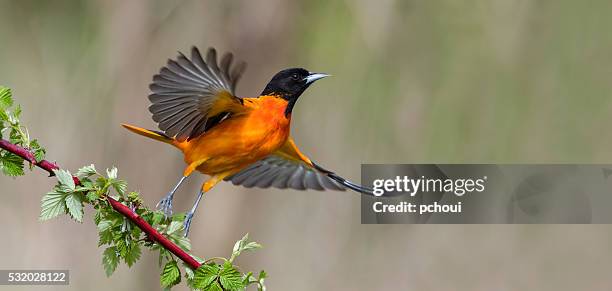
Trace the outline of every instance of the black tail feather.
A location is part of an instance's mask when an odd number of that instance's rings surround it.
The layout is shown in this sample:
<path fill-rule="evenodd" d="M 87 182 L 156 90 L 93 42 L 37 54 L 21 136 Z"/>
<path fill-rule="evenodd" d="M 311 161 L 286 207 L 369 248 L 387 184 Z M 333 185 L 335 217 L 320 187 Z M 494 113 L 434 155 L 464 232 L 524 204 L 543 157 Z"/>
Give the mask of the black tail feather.
<path fill-rule="evenodd" d="M 370 195 L 374 195 L 373 190 L 364 186 L 356 184 L 343 178 L 339 176 L 334 173 L 327 173 L 328 177 L 350 189 L 363 194 Z"/>
<path fill-rule="evenodd" d="M 341 177 L 336 174 L 335 173 L 325 169 L 318 165 L 313 162 L 312 161 L 313 166 L 319 171 L 326 174 L 328 177 L 335 181 L 352 190 L 363 194 L 370 195 L 374 195 L 373 193 L 373 189 L 360 185 L 356 184 Z"/>

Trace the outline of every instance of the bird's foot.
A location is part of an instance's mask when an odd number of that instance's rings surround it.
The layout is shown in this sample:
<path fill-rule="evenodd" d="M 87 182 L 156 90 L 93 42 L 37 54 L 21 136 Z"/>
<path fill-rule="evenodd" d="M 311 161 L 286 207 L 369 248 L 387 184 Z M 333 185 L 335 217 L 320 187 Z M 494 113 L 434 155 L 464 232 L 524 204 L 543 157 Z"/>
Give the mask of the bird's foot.
<path fill-rule="evenodd" d="M 156 208 L 163 211 L 163 212 L 166 217 L 166 218 L 171 216 L 172 214 L 172 207 L 173 193 L 170 193 L 167 195 L 157 203 Z"/>
<path fill-rule="evenodd" d="M 192 212 L 188 212 L 186 216 L 184 222 L 184 237 L 187 237 L 189 232 L 190 227 L 194 213 Z"/>

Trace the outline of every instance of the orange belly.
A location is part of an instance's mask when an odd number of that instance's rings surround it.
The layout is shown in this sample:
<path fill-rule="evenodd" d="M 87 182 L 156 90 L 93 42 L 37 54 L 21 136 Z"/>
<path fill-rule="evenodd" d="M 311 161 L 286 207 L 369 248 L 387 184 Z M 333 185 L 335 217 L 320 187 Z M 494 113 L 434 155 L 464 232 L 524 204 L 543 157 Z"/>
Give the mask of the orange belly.
<path fill-rule="evenodd" d="M 198 163 L 197 170 L 208 175 L 213 175 L 226 172 L 236 172 L 276 151 L 288 140 L 290 128 L 290 118 L 284 116 L 284 112 L 287 102 L 282 99 L 274 97 L 262 97 L 255 99 L 244 99 L 245 106 L 249 107 L 249 111 L 225 120 L 208 131 L 201 136 L 178 145 L 183 152 L 186 164 Z"/>

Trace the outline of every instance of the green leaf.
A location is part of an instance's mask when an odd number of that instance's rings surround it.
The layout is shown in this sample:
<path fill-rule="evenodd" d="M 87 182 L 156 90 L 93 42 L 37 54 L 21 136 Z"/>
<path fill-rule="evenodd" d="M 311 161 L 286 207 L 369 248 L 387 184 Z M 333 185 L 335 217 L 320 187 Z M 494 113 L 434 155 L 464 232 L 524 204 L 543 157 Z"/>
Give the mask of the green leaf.
<path fill-rule="evenodd" d="M 136 243 L 132 243 L 128 248 L 125 256 L 124 259 L 127 265 L 130 267 L 139 259 L 141 255 L 141 251 L 140 246 Z"/>
<path fill-rule="evenodd" d="M 46 150 L 40 146 L 38 140 L 34 139 L 30 142 L 30 149 L 33 153 L 35 157 L 36 161 L 40 161 L 44 159 L 46 152 Z"/>
<path fill-rule="evenodd" d="M 243 247 L 243 251 L 249 251 L 262 248 L 262 247 L 263 246 L 256 242 L 249 242 Z"/>
<path fill-rule="evenodd" d="M 101 246 L 107 244 L 111 244 L 113 240 L 113 233 L 110 231 L 106 231 L 102 232 L 99 232 L 99 239 L 98 246 Z"/>
<path fill-rule="evenodd" d="M 173 221 L 177 221 L 183 223 L 184 223 L 186 217 L 186 213 L 182 212 L 180 212 L 172 215 L 171 220 Z"/>
<path fill-rule="evenodd" d="M 0 111 L 3 111 L 7 109 L 13 105 L 13 103 L 11 89 L 3 86 L 0 86 Z"/>
<path fill-rule="evenodd" d="M 116 246 L 120 256 L 121 257 L 125 258 L 129 250 L 128 242 L 124 239 L 122 234 L 120 233 L 116 233 L 113 238 L 116 244 Z"/>
<path fill-rule="evenodd" d="M 258 277 L 260 280 L 263 279 L 267 278 L 267 273 L 263 270 L 261 270 L 258 276 Z"/>
<path fill-rule="evenodd" d="M 58 169 L 60 170 L 54 170 L 54 172 L 60 184 L 60 189 L 63 191 L 68 192 L 72 192 L 74 191 L 76 186 L 74 182 L 73 178 L 69 171 Z"/>
<path fill-rule="evenodd" d="M 194 276 L 194 272 L 192 268 L 191 270 L 191 267 L 185 264 L 183 264 L 185 272 L 185 275 L 186 279 L 191 280 L 193 280 Z"/>
<path fill-rule="evenodd" d="M 223 291 L 222 287 L 220 286 L 219 282 L 215 282 L 207 289 L 205 290 L 208 291 Z"/>
<path fill-rule="evenodd" d="M 9 117 L 6 111 L 0 109 L 0 129 L 2 129 L 3 122 L 7 122 L 9 121 Z"/>
<path fill-rule="evenodd" d="M 40 220 L 45 221 L 43 220 L 48 220 L 66 212 L 66 207 L 65 203 L 64 198 L 66 194 L 59 192 L 53 191 L 46 194 L 42 199 L 42 203 L 41 208 Z"/>
<path fill-rule="evenodd" d="M 249 242 L 248 240 L 249 236 L 248 232 L 242 239 L 236 242 L 233 248 L 232 254 L 229 261 L 232 262 L 237 257 L 244 251 L 247 251 L 257 249 L 262 247 L 261 245 L 255 242 Z"/>
<path fill-rule="evenodd" d="M 159 253 L 158 264 L 160 268 L 165 260 L 169 260 L 171 257 L 171 253 L 167 250 L 163 248 L 156 244 L 153 248 L 154 249 L 159 249 Z"/>
<path fill-rule="evenodd" d="M 111 183 L 111 185 L 117 192 L 119 194 L 122 196 L 126 194 L 125 193 L 127 189 L 127 184 L 125 181 L 121 180 L 113 180 Z"/>
<path fill-rule="evenodd" d="M 135 203 L 140 204 L 144 203 L 143 199 L 140 197 L 138 192 L 136 192 L 132 191 L 128 193 L 127 198 L 128 196 L 128 201 L 134 202 Z"/>
<path fill-rule="evenodd" d="M 97 226 L 99 232 L 104 232 L 111 228 L 111 227 L 113 224 L 114 223 L 110 220 L 105 219 L 101 219 Z"/>
<path fill-rule="evenodd" d="M 265 281 L 266 276 L 267 278 L 267 273 L 263 270 L 261 270 L 259 274 L 257 282 L 259 283 L 258 286 L 258 291 L 265 291 L 266 289 L 266 287 L 264 283 Z"/>
<path fill-rule="evenodd" d="M 91 203 L 95 201 L 99 198 L 99 195 L 94 191 L 89 191 L 91 192 L 87 192 L 86 197 L 87 201 Z"/>
<path fill-rule="evenodd" d="M 13 115 L 14 119 L 18 120 L 19 119 L 22 112 L 21 106 L 20 105 L 16 105 L 13 111 Z"/>
<path fill-rule="evenodd" d="M 184 264 L 183 265 L 185 273 L 185 277 L 187 285 L 191 290 L 194 290 L 195 288 L 193 286 L 194 271 L 188 265 Z"/>
<path fill-rule="evenodd" d="M 242 276 L 240 272 L 234 268 L 230 262 L 226 261 L 224 264 L 223 268 L 219 274 L 219 280 L 224 288 L 228 290 L 236 290 L 246 287 L 243 283 Z"/>
<path fill-rule="evenodd" d="M 256 281 L 254 277 L 252 272 L 249 272 L 243 276 L 243 284 L 246 286 L 251 283 L 251 282 Z"/>
<path fill-rule="evenodd" d="M 76 175 L 79 179 L 87 178 L 93 175 L 97 174 L 97 172 L 94 165 L 92 163 L 91 165 L 80 168 L 77 172 Z"/>
<path fill-rule="evenodd" d="M 163 221 L 165 220 L 165 216 L 163 212 L 161 211 L 156 211 L 152 213 L 154 214 L 153 215 L 151 221 L 151 225 L 158 225 Z"/>
<path fill-rule="evenodd" d="M 217 279 L 220 269 L 216 264 L 205 264 L 198 268 L 195 272 L 193 282 L 193 287 L 196 289 L 205 289 L 213 282 Z"/>
<path fill-rule="evenodd" d="M 163 269 L 160 279 L 160 283 L 162 287 L 169 287 L 173 286 L 177 284 L 181 281 L 181 277 L 180 270 L 178 266 L 176 261 L 172 260 L 167 263 L 166 264 Z"/>
<path fill-rule="evenodd" d="M 106 275 L 109 276 L 113 274 L 119 262 L 119 256 L 118 256 L 116 247 L 109 247 L 104 251 L 103 256 L 103 267 L 104 265 Z"/>
<path fill-rule="evenodd" d="M 24 175 L 24 160 L 20 157 L 12 153 L 6 152 L 0 156 L 0 167 L 3 173 L 9 176 L 20 176 Z"/>
<path fill-rule="evenodd" d="M 82 223 L 84 211 L 83 212 L 83 207 L 81 195 L 78 193 L 74 193 L 70 194 L 65 197 L 66 203 L 67 208 L 70 215 L 73 218 L 77 221 Z"/>
<path fill-rule="evenodd" d="M 18 131 L 16 126 L 12 126 L 9 135 L 9 141 L 14 144 L 19 145 L 24 145 L 23 142 L 23 138 L 20 132 Z M 15 122 L 13 121 L 8 121 L 11 122 Z"/>
<path fill-rule="evenodd" d="M 178 231 L 183 229 L 183 223 L 179 221 L 172 221 L 166 230 L 166 234 L 170 235 Z"/>

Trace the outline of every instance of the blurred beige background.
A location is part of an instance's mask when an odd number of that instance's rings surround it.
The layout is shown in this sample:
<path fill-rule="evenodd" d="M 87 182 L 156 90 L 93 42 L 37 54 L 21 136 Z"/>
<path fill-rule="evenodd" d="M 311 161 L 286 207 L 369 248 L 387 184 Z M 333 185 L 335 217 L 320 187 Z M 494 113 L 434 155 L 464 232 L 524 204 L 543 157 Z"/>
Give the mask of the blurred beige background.
<path fill-rule="evenodd" d="M 612 98 L 611 1 L 521 1 L 441 1 L 322 1 L 4 1 L 0 5 L 0 84 L 12 87 L 30 131 L 49 150 L 48 158 L 71 170 L 93 162 L 101 169 L 115 165 L 134 190 L 141 191 L 150 207 L 175 183 L 183 168 L 182 156 L 170 147 L 128 133 L 118 125 L 123 122 L 154 128 L 147 107 L 148 82 L 166 60 L 193 45 L 231 51 L 250 64 L 237 90 L 241 96 L 256 96 L 274 73 L 285 67 L 301 66 L 335 75 L 314 85 L 300 100 L 293 114 L 293 134 L 304 152 L 316 161 L 352 179 L 358 179 L 360 163 L 466 162 L 471 163 L 612 163 Z M 574 226 L 566 225 L 531 226 L 509 225 L 360 225 L 358 194 L 247 189 L 221 184 L 205 197 L 192 226 L 194 253 L 204 257 L 228 255 L 234 242 L 247 232 L 266 248 L 240 257 L 239 262 L 244 270 L 269 271 L 268 290 L 612 290 L 612 227 L 605 225 Z M 0 176 L 0 225 L 5 233 L 0 242 L 0 269 L 63 268 L 71 269 L 71 286 L 44 288 L 50 290 L 159 290 L 157 256 L 147 252 L 131 271 L 123 266 L 110 278 L 105 278 L 91 214 L 82 226 L 63 218 L 44 223 L 37 221 L 40 198 L 54 183 L 38 171 L 16 180 Z M 188 210 L 203 178 L 195 174 L 176 196 L 175 210 Z M 1 290 L 34 290 L 38 288 L 3 286 Z"/>

